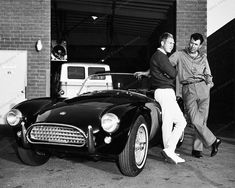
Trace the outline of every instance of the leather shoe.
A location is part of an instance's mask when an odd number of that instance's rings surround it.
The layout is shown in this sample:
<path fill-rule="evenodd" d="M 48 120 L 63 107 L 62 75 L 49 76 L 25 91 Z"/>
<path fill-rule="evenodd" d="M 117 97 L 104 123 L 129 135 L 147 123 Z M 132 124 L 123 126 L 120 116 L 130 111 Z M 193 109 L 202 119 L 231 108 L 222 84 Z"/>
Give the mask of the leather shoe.
<path fill-rule="evenodd" d="M 221 139 L 218 138 L 217 137 L 215 141 L 212 145 L 211 157 L 215 156 L 217 154 L 219 145 L 221 144 Z"/>
<path fill-rule="evenodd" d="M 193 150 L 192 151 L 192 156 L 198 158 L 204 157 L 203 156 L 201 151 Z"/>

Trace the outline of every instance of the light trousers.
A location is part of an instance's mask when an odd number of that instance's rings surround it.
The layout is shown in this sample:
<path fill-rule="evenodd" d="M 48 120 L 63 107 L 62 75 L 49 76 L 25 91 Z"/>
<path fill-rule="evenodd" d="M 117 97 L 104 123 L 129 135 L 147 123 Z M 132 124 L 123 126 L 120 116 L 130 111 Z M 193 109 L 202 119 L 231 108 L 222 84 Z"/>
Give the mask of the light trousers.
<path fill-rule="evenodd" d="M 167 88 L 165 89 L 156 89 L 154 95 L 156 101 L 160 104 L 162 111 L 162 135 L 164 148 L 167 149 L 171 150 L 174 152 L 176 148 L 176 146 L 181 136 L 183 131 L 187 124 L 183 114 L 177 102 L 175 92 L 173 89 Z"/>
<path fill-rule="evenodd" d="M 215 135 L 211 132 L 207 126 L 207 121 L 209 112 L 210 90 L 209 86 L 204 82 L 200 82 L 200 83 L 191 84 L 184 86 L 183 87 L 182 93 L 183 99 L 190 121 L 194 126 L 196 128 L 195 130 L 195 134 L 193 140 L 193 150 L 202 151 L 203 151 L 203 146 L 208 147 L 209 147 L 213 144 L 216 139 Z"/>

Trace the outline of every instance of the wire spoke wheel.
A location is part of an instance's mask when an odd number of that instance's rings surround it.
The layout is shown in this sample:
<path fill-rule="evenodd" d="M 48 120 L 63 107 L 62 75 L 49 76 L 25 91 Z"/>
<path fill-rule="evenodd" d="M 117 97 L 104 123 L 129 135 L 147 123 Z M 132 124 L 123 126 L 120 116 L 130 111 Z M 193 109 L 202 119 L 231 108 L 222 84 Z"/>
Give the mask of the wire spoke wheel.
<path fill-rule="evenodd" d="M 136 164 L 140 169 L 141 167 L 141 165 L 146 156 L 148 143 L 147 144 L 148 135 L 146 126 L 143 124 L 141 124 L 137 132 L 135 144 L 135 160 Z"/>
<path fill-rule="evenodd" d="M 143 169 L 145 165 L 147 157 L 148 147 L 149 138 L 147 124 L 143 116 L 141 114 L 136 120 L 133 126 L 129 136 L 128 140 L 124 149 L 119 155 L 118 158 L 118 163 L 120 170 L 124 175 L 129 176 L 137 176 Z"/>

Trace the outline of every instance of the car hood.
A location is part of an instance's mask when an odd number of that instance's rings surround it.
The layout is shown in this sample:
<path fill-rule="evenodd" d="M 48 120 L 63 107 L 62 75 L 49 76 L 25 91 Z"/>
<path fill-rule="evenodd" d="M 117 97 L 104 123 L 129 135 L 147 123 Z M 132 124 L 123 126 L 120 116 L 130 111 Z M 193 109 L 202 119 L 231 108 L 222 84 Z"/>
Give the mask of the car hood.
<path fill-rule="evenodd" d="M 67 124 L 75 126 L 82 128 L 82 127 L 86 128 L 88 125 L 92 125 L 94 127 L 100 127 L 100 119 L 103 113 L 104 113 L 110 109 L 115 106 L 122 106 L 124 110 L 131 104 L 135 102 L 139 102 L 143 100 L 143 96 L 135 95 L 135 94 L 122 91 L 116 92 L 111 91 L 109 92 L 100 92 L 85 94 L 81 96 L 66 100 L 53 105 L 50 108 L 44 109 L 39 113 L 36 122 L 43 122 L 52 123 Z"/>

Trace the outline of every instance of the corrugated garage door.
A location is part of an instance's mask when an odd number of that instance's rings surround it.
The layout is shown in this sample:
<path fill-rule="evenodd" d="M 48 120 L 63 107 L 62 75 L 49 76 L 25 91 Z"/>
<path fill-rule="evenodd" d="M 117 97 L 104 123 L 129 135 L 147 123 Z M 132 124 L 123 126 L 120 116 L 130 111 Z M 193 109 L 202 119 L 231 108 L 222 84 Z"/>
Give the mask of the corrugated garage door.
<path fill-rule="evenodd" d="M 24 100 L 25 100 L 25 89 L 27 85 L 27 51 L 20 51 L 4 50 L 0 50 L 0 104 L 0 124 L 4 124 L 5 122 L 5 116 L 8 111 L 16 104 Z"/>

